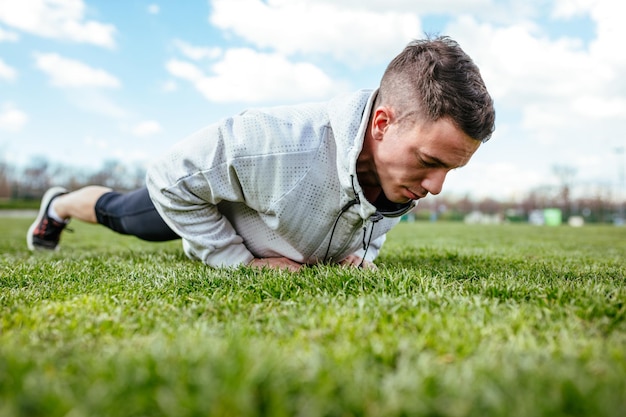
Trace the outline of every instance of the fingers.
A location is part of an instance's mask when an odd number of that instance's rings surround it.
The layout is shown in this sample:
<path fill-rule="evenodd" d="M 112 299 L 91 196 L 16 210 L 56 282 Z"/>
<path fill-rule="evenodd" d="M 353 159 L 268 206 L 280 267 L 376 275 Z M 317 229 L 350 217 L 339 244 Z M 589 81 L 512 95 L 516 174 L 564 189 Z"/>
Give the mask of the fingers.
<path fill-rule="evenodd" d="M 356 255 L 352 254 L 342 260 L 339 264 L 345 266 L 360 267 L 364 269 L 373 270 L 377 269 L 376 265 L 370 261 L 364 260 L 360 257 Z"/>
<path fill-rule="evenodd" d="M 282 257 L 276 258 L 254 258 L 248 265 L 254 267 L 261 268 L 265 267 L 274 269 L 285 270 L 292 272 L 298 272 L 303 266 L 303 265 L 290 259 Z M 377 266 L 373 263 L 355 255 L 350 255 L 338 263 L 342 266 L 357 267 L 369 270 L 376 270 Z"/>
<path fill-rule="evenodd" d="M 292 272 L 296 272 L 302 268 L 302 265 L 294 261 L 287 258 L 256 258 L 251 261 L 249 265 L 255 267 L 261 268 L 265 267 L 274 269 L 285 270 Z"/>
<path fill-rule="evenodd" d="M 378 268 L 378 266 L 372 262 L 370 262 L 366 260 L 364 260 L 362 266 L 361 264 L 361 268 L 369 270 L 377 270 Z"/>

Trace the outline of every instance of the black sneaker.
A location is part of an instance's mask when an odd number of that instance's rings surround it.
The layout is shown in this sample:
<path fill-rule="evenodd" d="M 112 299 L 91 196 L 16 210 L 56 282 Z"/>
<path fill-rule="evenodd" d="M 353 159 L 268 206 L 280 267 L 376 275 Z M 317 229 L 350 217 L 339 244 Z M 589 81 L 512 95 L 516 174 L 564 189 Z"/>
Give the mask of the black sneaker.
<path fill-rule="evenodd" d="M 59 195 L 66 194 L 67 190 L 61 187 L 53 187 L 46 191 L 42 199 L 40 209 L 37 217 L 29 229 L 26 237 L 29 250 L 57 250 L 61 233 L 65 228 L 67 224 L 66 222 L 59 222 L 48 216 L 48 209 L 52 200 Z"/>

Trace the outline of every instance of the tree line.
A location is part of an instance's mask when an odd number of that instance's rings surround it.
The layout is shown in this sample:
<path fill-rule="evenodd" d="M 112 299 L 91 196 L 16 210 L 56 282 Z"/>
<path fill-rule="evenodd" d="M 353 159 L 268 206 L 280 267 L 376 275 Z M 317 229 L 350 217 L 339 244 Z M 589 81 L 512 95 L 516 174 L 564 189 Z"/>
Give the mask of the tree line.
<path fill-rule="evenodd" d="M 62 186 L 72 191 L 87 185 L 100 185 L 107 186 L 120 191 L 125 191 L 135 189 L 143 185 L 145 177 L 145 167 L 137 165 L 130 166 L 116 160 L 106 160 L 99 168 L 81 168 L 52 162 L 42 157 L 35 157 L 22 168 L 6 162 L 0 161 L 0 199 L 9 200 L 39 200 L 48 188 L 57 185 Z"/>

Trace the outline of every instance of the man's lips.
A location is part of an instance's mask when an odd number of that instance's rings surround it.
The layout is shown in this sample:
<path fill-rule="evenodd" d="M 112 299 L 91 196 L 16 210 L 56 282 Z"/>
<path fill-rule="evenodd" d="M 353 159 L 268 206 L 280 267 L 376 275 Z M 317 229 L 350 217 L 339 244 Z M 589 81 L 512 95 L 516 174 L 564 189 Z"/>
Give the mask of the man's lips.
<path fill-rule="evenodd" d="M 417 200 L 425 197 L 425 195 L 421 195 L 414 192 L 408 189 L 407 188 L 407 192 L 406 196 L 410 199 L 413 200 Z"/>

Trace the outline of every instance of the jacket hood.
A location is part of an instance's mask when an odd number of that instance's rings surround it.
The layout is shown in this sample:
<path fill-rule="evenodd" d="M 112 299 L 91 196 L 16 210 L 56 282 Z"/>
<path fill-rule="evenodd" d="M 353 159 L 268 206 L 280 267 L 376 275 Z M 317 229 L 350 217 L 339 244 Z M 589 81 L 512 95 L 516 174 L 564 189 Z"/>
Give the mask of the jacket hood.
<path fill-rule="evenodd" d="M 361 217 L 366 219 L 373 215 L 377 212 L 377 208 L 366 199 L 357 178 L 357 159 L 363 147 L 366 130 L 369 122 L 370 116 L 378 90 L 360 90 L 354 93 L 339 96 L 329 102 L 329 118 L 337 147 L 337 166 L 339 178 L 342 188 L 351 199 L 357 199 L 360 204 L 359 208 Z M 397 205 L 391 203 L 395 208 L 388 212 L 382 212 L 381 214 L 395 217 L 404 214 L 415 206 L 416 202 L 410 202 L 405 205 Z M 360 118 L 354 117 L 355 113 L 360 114 Z"/>
<path fill-rule="evenodd" d="M 352 199 L 357 198 L 360 203 L 361 217 L 365 219 L 376 213 L 376 208 L 366 200 L 361 187 L 357 180 L 356 165 L 357 159 L 362 149 L 366 130 L 368 125 L 370 113 L 378 90 L 360 90 L 356 92 L 338 96 L 329 102 L 329 119 L 337 147 L 337 166 L 340 183 L 347 195 Z M 359 113 L 360 118 L 354 116 Z"/>

